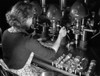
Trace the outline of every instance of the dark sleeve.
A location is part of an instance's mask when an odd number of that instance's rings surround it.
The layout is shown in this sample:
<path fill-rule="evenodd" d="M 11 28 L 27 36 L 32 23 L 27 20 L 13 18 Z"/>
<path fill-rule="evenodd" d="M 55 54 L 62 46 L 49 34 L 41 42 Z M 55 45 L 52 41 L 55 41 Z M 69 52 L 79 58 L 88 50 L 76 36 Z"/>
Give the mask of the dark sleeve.
<path fill-rule="evenodd" d="M 53 49 L 47 48 L 41 45 L 38 41 L 38 40 L 32 38 L 28 39 L 28 40 L 26 44 L 26 48 L 30 51 L 34 52 L 35 54 L 35 55 L 39 56 L 43 58 L 50 59 L 55 56 L 55 51 Z"/>

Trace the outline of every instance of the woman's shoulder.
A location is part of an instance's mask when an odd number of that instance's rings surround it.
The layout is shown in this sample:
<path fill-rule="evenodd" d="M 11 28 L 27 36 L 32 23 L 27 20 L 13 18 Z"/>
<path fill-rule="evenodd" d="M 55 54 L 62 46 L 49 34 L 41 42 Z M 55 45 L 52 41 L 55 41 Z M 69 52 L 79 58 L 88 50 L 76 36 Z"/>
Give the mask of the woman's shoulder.
<path fill-rule="evenodd" d="M 9 33 L 8 29 L 7 29 L 3 31 L 2 37 L 3 37 L 9 34 Z"/>
<path fill-rule="evenodd" d="M 14 31 L 12 27 L 9 27 L 11 28 L 6 28 L 8 29 L 4 30 L 3 35 L 7 34 L 11 34 L 12 32 L 13 31 Z"/>

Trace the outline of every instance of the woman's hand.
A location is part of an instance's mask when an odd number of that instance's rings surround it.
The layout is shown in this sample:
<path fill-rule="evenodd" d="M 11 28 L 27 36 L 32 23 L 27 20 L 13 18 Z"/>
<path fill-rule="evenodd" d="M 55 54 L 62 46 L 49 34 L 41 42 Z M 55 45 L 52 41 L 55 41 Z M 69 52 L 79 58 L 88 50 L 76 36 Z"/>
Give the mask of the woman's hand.
<path fill-rule="evenodd" d="M 62 38 L 66 36 L 67 32 L 65 27 L 62 27 L 59 32 L 59 36 Z"/>

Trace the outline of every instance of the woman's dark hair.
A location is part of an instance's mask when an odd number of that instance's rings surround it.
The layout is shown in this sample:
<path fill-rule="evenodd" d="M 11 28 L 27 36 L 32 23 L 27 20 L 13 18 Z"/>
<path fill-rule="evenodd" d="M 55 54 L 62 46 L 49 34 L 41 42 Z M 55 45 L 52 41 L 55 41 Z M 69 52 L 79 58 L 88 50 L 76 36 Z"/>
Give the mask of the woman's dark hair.
<path fill-rule="evenodd" d="M 25 20 L 30 17 L 34 17 L 34 15 L 39 15 L 41 11 L 39 10 L 41 10 L 40 6 L 38 9 L 37 5 L 38 6 L 36 3 L 32 2 L 27 2 L 21 1 L 17 3 L 12 7 L 12 9 L 6 13 L 6 18 L 7 22 L 10 26 L 14 26 L 18 28 L 22 28 L 25 27 Z M 38 14 L 38 12 L 39 12 L 39 13 Z"/>

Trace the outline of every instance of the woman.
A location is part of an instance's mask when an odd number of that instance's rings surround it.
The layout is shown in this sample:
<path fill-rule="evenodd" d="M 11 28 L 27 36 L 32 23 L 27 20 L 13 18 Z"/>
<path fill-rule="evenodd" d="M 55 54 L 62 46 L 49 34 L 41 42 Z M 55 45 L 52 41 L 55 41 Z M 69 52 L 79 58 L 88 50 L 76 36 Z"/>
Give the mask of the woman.
<path fill-rule="evenodd" d="M 31 26 L 35 26 L 33 25 L 34 23 L 33 19 L 36 15 L 37 17 L 39 13 L 37 12 L 38 10 L 35 3 L 25 2 L 19 2 L 13 6 L 11 10 L 12 11 L 9 11 L 6 15 L 7 21 L 10 25 L 12 27 L 4 31 L 2 38 L 2 46 L 3 56 L 3 60 L 8 67 L 8 68 L 16 70 L 18 70 L 24 67 L 27 62 L 30 55 L 34 56 L 33 55 L 33 53 L 38 56 L 42 58 L 50 59 L 55 56 L 56 52 L 57 53 L 60 46 L 60 43 L 63 38 L 66 34 L 66 29 L 64 27 L 60 30 L 58 38 L 52 47 L 50 48 L 43 47 L 39 42 L 39 41 L 33 38 L 27 31 L 28 30 L 29 30 Z M 17 73 L 16 71 L 15 73 Z"/>

